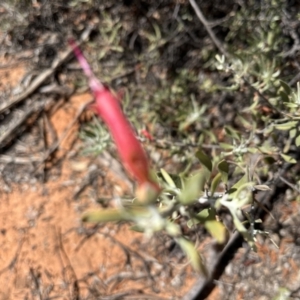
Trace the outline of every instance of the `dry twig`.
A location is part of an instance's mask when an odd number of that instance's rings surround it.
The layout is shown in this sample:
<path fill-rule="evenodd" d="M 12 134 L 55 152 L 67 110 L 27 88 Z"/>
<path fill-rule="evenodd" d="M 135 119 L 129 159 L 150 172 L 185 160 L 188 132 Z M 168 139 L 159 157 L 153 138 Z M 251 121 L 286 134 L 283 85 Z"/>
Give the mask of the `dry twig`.
<path fill-rule="evenodd" d="M 22 247 L 24 243 L 24 237 L 22 237 L 21 240 L 20 240 L 16 251 L 15 254 L 9 264 L 1 270 L 0 271 L 0 276 L 5 272 L 8 270 L 12 269 L 14 267 L 18 260 Z"/>
<path fill-rule="evenodd" d="M 60 231 L 56 232 L 56 233 L 58 244 L 59 252 L 61 256 L 61 261 L 67 265 L 63 269 L 63 271 L 64 275 L 68 277 L 67 280 L 69 280 L 71 284 L 70 295 L 70 299 L 75 300 L 79 300 L 80 298 L 80 290 L 78 280 L 76 274 L 68 256 L 63 246 L 62 237 Z"/>
<path fill-rule="evenodd" d="M 85 103 L 79 107 L 79 108 L 75 116 L 72 121 L 64 131 L 60 138 L 47 150 L 44 157 L 44 161 L 46 161 L 58 148 L 63 141 L 67 138 L 70 133 L 72 128 L 76 123 L 86 108 L 91 104 L 93 100 L 92 100 Z"/>
<path fill-rule="evenodd" d="M 73 52 L 71 48 L 69 48 L 64 52 L 56 59 L 54 61 L 52 64 L 51 68 L 45 70 L 38 75 L 31 83 L 27 88 L 25 91 L 24 91 L 19 95 L 15 97 L 8 102 L 1 105 L 0 106 L 0 114 L 2 113 L 13 106 L 23 101 L 24 100 L 33 93 L 51 76 L 52 76 L 59 66 L 60 66 L 70 58 Z M 93 27 L 89 26 L 82 34 L 78 44 L 80 44 L 84 42 L 88 39 L 90 34 L 92 31 Z"/>

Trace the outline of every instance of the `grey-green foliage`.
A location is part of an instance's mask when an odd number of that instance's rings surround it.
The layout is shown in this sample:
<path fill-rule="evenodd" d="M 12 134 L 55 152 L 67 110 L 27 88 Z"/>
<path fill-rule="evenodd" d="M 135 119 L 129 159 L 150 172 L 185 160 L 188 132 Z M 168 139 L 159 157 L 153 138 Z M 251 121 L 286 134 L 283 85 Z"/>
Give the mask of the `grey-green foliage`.
<path fill-rule="evenodd" d="M 97 118 L 94 118 L 94 121 L 84 126 L 81 130 L 79 134 L 79 136 L 84 142 L 83 154 L 89 154 L 98 155 L 103 151 L 108 148 L 109 144 L 110 144 L 111 140 L 110 136 L 106 128 L 100 122 Z"/>

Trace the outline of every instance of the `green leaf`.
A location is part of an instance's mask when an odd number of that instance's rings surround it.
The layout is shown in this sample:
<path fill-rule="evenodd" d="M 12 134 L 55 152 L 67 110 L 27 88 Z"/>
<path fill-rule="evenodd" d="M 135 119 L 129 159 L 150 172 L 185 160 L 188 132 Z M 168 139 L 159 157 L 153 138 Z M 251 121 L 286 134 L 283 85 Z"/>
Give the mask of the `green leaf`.
<path fill-rule="evenodd" d="M 183 237 L 181 237 L 176 239 L 177 243 L 179 244 L 183 251 L 186 255 L 190 261 L 190 262 L 194 269 L 196 271 L 203 274 L 206 278 L 208 275 L 208 273 L 206 267 L 205 267 L 201 258 L 193 243 Z"/>
<path fill-rule="evenodd" d="M 220 162 L 217 167 L 219 171 L 221 174 L 221 178 L 224 183 L 227 183 L 228 181 L 229 165 L 227 162 L 227 161 L 224 160 Z"/>
<path fill-rule="evenodd" d="M 225 150 L 230 150 L 234 149 L 234 146 L 230 144 L 224 143 L 219 143 L 220 147 L 221 147 Z"/>
<path fill-rule="evenodd" d="M 240 139 L 240 133 L 236 130 L 234 129 L 230 126 L 225 126 L 224 128 L 227 135 L 233 138 L 234 139 L 239 141 Z"/>
<path fill-rule="evenodd" d="M 247 183 L 248 180 L 246 174 L 244 174 L 242 178 L 231 187 L 229 191 L 229 194 L 232 194 L 229 196 L 233 196 L 234 194 L 235 193 L 236 193 L 239 188 L 246 183 Z"/>
<path fill-rule="evenodd" d="M 294 128 L 290 130 L 289 133 L 290 138 L 294 138 L 295 137 L 297 133 L 297 129 L 295 128 Z"/>
<path fill-rule="evenodd" d="M 292 157 L 285 154 L 283 154 L 281 153 L 280 155 L 286 162 L 294 164 L 295 163 L 297 163 L 296 159 L 295 159 Z"/>
<path fill-rule="evenodd" d="M 167 222 L 165 228 L 166 231 L 170 236 L 177 237 L 181 235 L 182 235 L 181 229 L 179 225 L 175 223 L 171 222 Z"/>
<path fill-rule="evenodd" d="M 206 215 L 205 219 L 202 221 L 204 221 L 204 225 L 207 230 L 211 235 L 219 244 L 223 244 L 226 242 L 227 238 L 227 231 L 223 224 L 220 222 L 216 220 L 216 218 L 215 209 L 211 208 L 207 208 L 209 209 L 205 209 L 205 212 L 203 212 L 201 217 L 199 213 L 197 216 L 203 219 L 204 215 Z"/>
<path fill-rule="evenodd" d="M 300 105 L 296 103 L 284 102 L 284 105 L 288 107 L 293 109 L 294 108 L 298 108 L 299 106 Z"/>
<path fill-rule="evenodd" d="M 282 102 L 289 103 L 289 98 L 287 94 L 283 91 L 279 91 L 279 94 L 282 100 Z"/>
<path fill-rule="evenodd" d="M 272 124 L 270 125 L 264 128 L 266 129 L 262 130 L 264 131 L 264 135 L 267 136 L 271 134 L 272 132 L 273 134 L 274 128 L 274 124 Z"/>
<path fill-rule="evenodd" d="M 216 239 L 216 240 L 219 244 L 223 244 L 226 242 L 227 238 L 227 231 L 223 224 L 220 222 L 216 220 L 214 209 L 210 208 L 206 208 L 208 209 L 204 209 L 200 212 L 194 217 L 187 222 L 187 223 L 190 229 L 193 225 L 195 225 L 200 223 L 204 224 L 205 227 L 212 237 Z"/>
<path fill-rule="evenodd" d="M 218 143 L 218 140 L 215 134 L 210 130 L 202 130 L 204 134 L 205 132 L 205 136 L 208 136 L 210 141 L 212 142 L 210 143 Z"/>
<path fill-rule="evenodd" d="M 251 190 L 253 189 L 254 183 L 252 182 L 246 182 L 238 188 L 234 196 L 234 200 L 238 202 L 238 206 L 236 207 L 241 207 L 244 205 L 249 203 L 252 198 Z"/>
<path fill-rule="evenodd" d="M 250 234 L 242 223 L 238 218 L 233 210 L 231 208 L 231 213 L 233 217 L 233 221 L 236 228 L 242 235 L 243 237 L 247 242 L 251 248 L 255 251 L 256 251 L 256 246 L 252 235 Z"/>
<path fill-rule="evenodd" d="M 253 124 L 251 123 L 243 117 L 240 115 L 238 115 L 237 118 L 242 124 L 244 127 L 248 128 L 252 128 Z"/>
<path fill-rule="evenodd" d="M 256 245 L 255 245 L 253 236 L 247 230 L 243 224 L 239 219 L 237 215 L 237 214 L 240 210 L 238 206 L 240 204 L 236 201 L 231 201 L 225 200 L 227 201 L 221 201 L 221 204 L 229 209 L 230 212 L 233 218 L 233 221 L 236 229 L 241 233 L 243 237 L 248 243 L 251 248 L 255 251 L 256 249 Z M 240 190 L 242 187 L 241 185 Z"/>
<path fill-rule="evenodd" d="M 247 149 L 249 153 L 254 153 L 252 154 L 257 153 L 257 148 L 252 147 L 248 147 Z"/>
<path fill-rule="evenodd" d="M 219 244 L 225 244 L 225 243 L 227 239 L 227 231 L 224 225 L 220 222 L 215 219 L 213 220 L 208 220 L 204 225 L 207 230 L 212 236 Z"/>
<path fill-rule="evenodd" d="M 274 151 L 273 149 L 269 144 L 265 143 L 263 146 L 259 147 L 258 146 L 258 150 L 265 154 L 267 154 L 272 155 Z"/>
<path fill-rule="evenodd" d="M 279 288 L 277 292 L 275 297 L 271 300 L 287 300 L 291 299 L 290 297 L 292 293 L 292 292 L 287 289 L 288 288 L 282 287 L 280 288 Z"/>
<path fill-rule="evenodd" d="M 223 143 L 219 143 L 220 147 L 225 150 L 233 150 L 234 148 L 234 146 L 230 144 Z"/>
<path fill-rule="evenodd" d="M 254 187 L 256 190 L 263 191 L 271 190 L 271 188 L 269 186 L 265 185 L 255 185 Z"/>
<path fill-rule="evenodd" d="M 200 212 L 197 214 L 197 218 L 201 223 L 205 223 L 203 222 L 207 221 L 208 218 L 210 214 L 210 210 L 211 209 L 207 208 L 205 209 L 204 209 Z"/>
<path fill-rule="evenodd" d="M 290 95 L 292 93 L 292 89 L 291 88 L 287 83 L 281 80 L 279 80 L 281 86 L 284 90 L 287 95 Z"/>
<path fill-rule="evenodd" d="M 81 220 L 84 222 L 96 223 L 103 222 L 107 222 L 128 220 L 128 214 L 121 210 L 117 209 L 107 209 L 105 210 L 97 210 L 86 212 L 82 215 Z"/>
<path fill-rule="evenodd" d="M 191 177 L 187 179 L 183 189 L 179 195 L 179 199 L 182 204 L 185 205 L 189 205 L 195 202 L 197 198 L 203 190 L 204 186 L 208 179 L 210 174 L 207 169 L 203 169 Z"/>
<path fill-rule="evenodd" d="M 160 169 L 161 175 L 162 175 L 164 180 L 167 182 L 170 187 L 175 188 L 176 188 L 176 184 L 175 183 L 169 174 L 162 168 Z"/>
<path fill-rule="evenodd" d="M 211 160 L 203 151 L 199 150 L 198 150 L 195 155 L 199 160 L 201 164 L 207 168 L 211 173 L 212 170 L 212 164 Z"/>
<path fill-rule="evenodd" d="M 295 140 L 295 143 L 297 147 L 300 147 L 300 135 L 298 135 Z"/>
<path fill-rule="evenodd" d="M 134 225 L 130 227 L 130 230 L 142 233 L 146 230 L 144 228 L 138 225 Z"/>
<path fill-rule="evenodd" d="M 188 228 L 192 228 L 193 226 L 198 224 L 201 223 L 200 220 L 199 220 L 195 218 L 191 218 L 191 219 L 187 221 L 187 224 Z"/>
<path fill-rule="evenodd" d="M 221 180 L 221 173 L 218 173 L 213 179 L 211 185 L 211 194 L 213 195 L 217 188 Z"/>
<path fill-rule="evenodd" d="M 274 124 L 274 127 L 279 130 L 289 130 L 297 125 L 298 121 L 290 121 L 285 123 L 279 124 Z"/>

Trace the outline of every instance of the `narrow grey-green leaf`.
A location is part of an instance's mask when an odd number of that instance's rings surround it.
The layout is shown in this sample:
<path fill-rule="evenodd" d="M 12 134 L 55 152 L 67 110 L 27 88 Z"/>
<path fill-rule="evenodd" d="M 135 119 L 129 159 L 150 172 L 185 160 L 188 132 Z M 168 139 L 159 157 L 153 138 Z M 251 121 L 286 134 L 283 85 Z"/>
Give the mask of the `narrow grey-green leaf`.
<path fill-rule="evenodd" d="M 130 230 L 142 233 L 146 230 L 145 229 L 138 225 L 134 225 L 130 227 Z"/>
<path fill-rule="evenodd" d="M 297 133 L 297 129 L 296 128 L 292 128 L 289 132 L 289 134 L 290 138 L 294 138 L 295 137 Z"/>
<path fill-rule="evenodd" d="M 297 163 L 296 159 L 288 155 L 280 153 L 280 156 L 287 162 L 291 164 L 293 164 Z"/>
<path fill-rule="evenodd" d="M 253 188 L 254 184 L 253 182 L 246 182 L 238 188 L 234 196 L 234 200 L 238 202 L 239 207 L 240 207 L 248 203 L 249 203 L 252 198 L 252 196 L 251 192 Z"/>
<path fill-rule="evenodd" d="M 250 128 L 254 125 L 251 123 L 243 117 L 240 115 L 237 116 L 237 117 L 240 122 L 241 122 L 244 127 Z"/>
<path fill-rule="evenodd" d="M 286 94 L 289 95 L 291 94 L 292 90 L 290 86 L 285 82 L 281 80 L 279 80 L 280 84 L 283 88 Z"/>
<path fill-rule="evenodd" d="M 207 208 L 209 209 L 204 209 L 204 210 L 197 214 L 197 219 L 199 219 L 204 225 L 207 230 L 211 235 L 219 244 L 223 244 L 226 242 L 227 236 L 227 231 L 224 225 L 220 222 L 216 220 L 216 216 L 215 209 L 213 208 Z"/>
<path fill-rule="evenodd" d="M 238 131 L 234 129 L 230 126 L 225 126 L 224 128 L 227 135 L 239 141 L 240 139 L 240 133 Z"/>
<path fill-rule="evenodd" d="M 282 102 L 288 103 L 289 102 L 289 98 L 287 94 L 283 91 L 279 91 L 279 94 L 281 98 Z"/>
<path fill-rule="evenodd" d="M 290 297 L 292 293 L 292 292 L 285 287 L 280 287 L 277 292 L 275 297 L 271 299 L 274 300 L 288 300 L 292 299 Z"/>
<path fill-rule="evenodd" d="M 246 174 L 244 175 L 243 176 L 243 177 L 230 188 L 229 192 L 231 195 L 231 196 L 235 195 L 233 194 L 236 193 L 238 189 L 248 181 L 247 178 Z"/>
<path fill-rule="evenodd" d="M 219 143 L 219 144 L 221 147 L 222 148 L 225 150 L 230 150 L 234 149 L 234 146 L 230 144 L 224 143 Z"/>
<path fill-rule="evenodd" d="M 295 163 L 297 163 L 296 159 L 295 159 L 292 157 L 285 154 L 283 154 L 281 153 L 280 155 L 286 162 L 294 164 Z"/>
<path fill-rule="evenodd" d="M 191 242 L 183 237 L 181 237 L 176 239 L 181 248 L 186 255 L 190 261 L 191 264 L 195 270 L 196 271 L 203 274 L 206 278 L 208 275 L 208 273 L 206 267 L 205 267 L 201 258 L 201 257 L 198 252 L 195 248 L 195 245 Z"/>
<path fill-rule="evenodd" d="M 209 217 L 210 215 L 210 210 L 211 209 L 207 208 L 205 209 L 204 209 L 200 212 L 197 214 L 197 218 L 201 223 L 205 223 Z"/>
<path fill-rule="evenodd" d="M 175 188 L 176 188 L 176 185 L 170 175 L 162 168 L 160 170 L 161 174 L 166 182 L 167 182 L 170 187 Z"/>
<path fill-rule="evenodd" d="M 229 166 L 227 162 L 227 161 L 224 160 L 220 162 L 217 167 L 221 174 L 221 178 L 224 183 L 227 183 L 228 180 Z"/>
<path fill-rule="evenodd" d="M 177 237 L 181 235 L 182 235 L 181 229 L 179 225 L 173 222 L 168 221 L 167 223 L 166 221 L 165 229 L 166 231 L 170 236 Z"/>
<path fill-rule="evenodd" d="M 215 192 L 221 180 L 221 173 L 218 173 L 213 179 L 211 185 L 211 194 L 213 195 Z"/>
<path fill-rule="evenodd" d="M 300 147 L 300 135 L 298 135 L 295 140 L 295 143 L 297 147 Z"/>
<path fill-rule="evenodd" d="M 290 108 L 298 108 L 299 106 L 299 104 L 295 103 L 285 102 L 284 105 Z"/>
<path fill-rule="evenodd" d="M 298 121 L 290 121 L 285 123 L 279 124 L 274 124 L 274 127 L 279 130 L 289 130 L 297 125 Z"/>
<path fill-rule="evenodd" d="M 198 150 L 195 155 L 196 155 L 196 156 L 199 160 L 201 164 L 207 168 L 211 173 L 212 169 L 212 164 L 211 160 L 202 150 Z"/>
<path fill-rule="evenodd" d="M 95 210 L 87 212 L 84 213 L 81 218 L 82 221 L 85 222 L 97 223 L 102 222 L 110 222 L 115 221 L 128 220 L 128 216 L 124 211 L 117 209 L 107 209 L 105 210 Z"/>
<path fill-rule="evenodd" d="M 271 188 L 269 186 L 265 185 L 256 185 L 253 187 L 257 190 L 264 191 L 271 190 Z"/>
<path fill-rule="evenodd" d="M 227 231 L 224 225 L 220 222 L 215 219 L 211 220 L 208 220 L 204 225 L 207 230 L 211 235 L 219 244 L 223 244 L 226 242 L 227 238 Z"/>
<path fill-rule="evenodd" d="M 239 220 L 234 211 L 231 210 L 231 211 L 233 218 L 234 224 L 237 230 L 241 233 L 243 237 L 249 245 L 255 252 L 256 250 L 256 246 L 253 237 L 247 230 L 240 220 Z"/>
<path fill-rule="evenodd" d="M 197 218 L 193 218 L 189 220 L 188 219 L 187 224 L 188 228 L 191 228 L 196 225 L 200 223 L 200 220 L 196 219 Z"/>

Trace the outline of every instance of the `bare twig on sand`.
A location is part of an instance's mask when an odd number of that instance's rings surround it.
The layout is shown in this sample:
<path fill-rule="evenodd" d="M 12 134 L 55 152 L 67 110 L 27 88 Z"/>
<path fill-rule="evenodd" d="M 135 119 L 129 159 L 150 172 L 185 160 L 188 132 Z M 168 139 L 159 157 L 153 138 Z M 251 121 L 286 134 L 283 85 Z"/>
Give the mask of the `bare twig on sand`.
<path fill-rule="evenodd" d="M 3 147 L 9 143 L 14 137 L 13 138 L 13 133 L 22 126 L 23 123 L 30 117 L 36 113 L 36 117 L 44 108 L 44 107 L 48 105 L 51 100 L 47 99 L 44 99 L 46 100 L 36 103 L 30 107 L 27 111 L 23 112 L 20 111 L 19 118 L 16 118 L 16 120 L 13 125 L 3 132 L 0 137 L 0 143 L 1 147 Z"/>
<path fill-rule="evenodd" d="M 46 161 L 58 148 L 63 141 L 64 140 L 67 138 L 70 133 L 72 128 L 76 123 L 84 111 L 87 107 L 87 106 L 91 104 L 93 100 L 91 100 L 80 106 L 76 114 L 72 121 L 64 131 L 60 138 L 47 150 L 45 155 L 44 157 L 44 161 Z"/>
<path fill-rule="evenodd" d="M 21 240 L 20 240 L 16 251 L 15 254 L 8 265 L 2 269 L 0 271 L 0 275 L 1 275 L 5 272 L 13 268 L 17 262 L 23 245 L 24 243 L 24 237 L 22 237 Z"/>
<path fill-rule="evenodd" d="M 61 259 L 62 264 L 67 266 L 63 266 L 63 273 L 66 281 L 70 282 L 71 286 L 70 287 L 70 299 L 75 300 L 79 300 L 80 298 L 80 290 L 78 280 L 75 272 L 73 267 L 72 266 L 69 258 L 63 246 L 62 238 L 61 233 L 60 231 L 56 232 L 56 233 L 58 244 L 58 248 Z"/>

